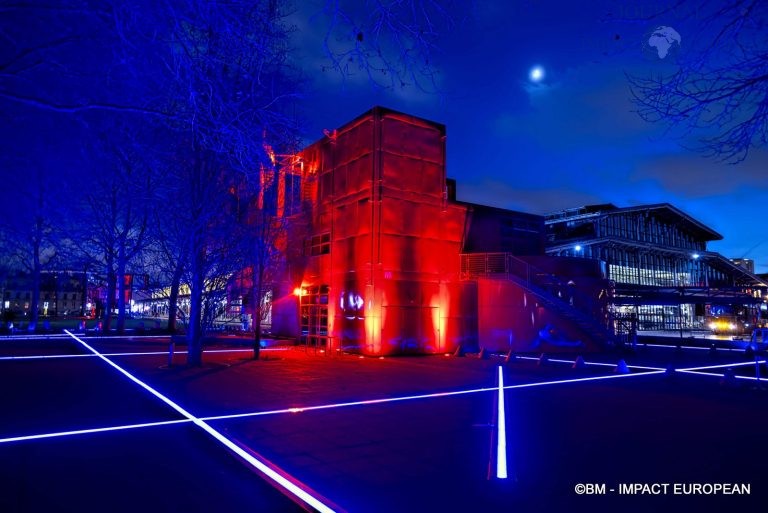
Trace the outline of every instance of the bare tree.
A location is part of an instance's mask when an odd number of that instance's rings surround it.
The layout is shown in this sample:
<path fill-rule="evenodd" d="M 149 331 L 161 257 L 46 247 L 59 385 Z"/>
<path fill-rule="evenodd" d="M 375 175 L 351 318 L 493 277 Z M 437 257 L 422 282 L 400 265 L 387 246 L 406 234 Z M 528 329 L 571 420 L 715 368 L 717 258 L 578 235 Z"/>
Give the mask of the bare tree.
<path fill-rule="evenodd" d="M 28 328 L 34 330 L 38 324 L 40 305 L 41 276 L 44 270 L 54 264 L 59 251 L 60 237 L 57 222 L 61 217 L 61 197 L 45 178 L 45 174 L 40 168 L 30 171 L 24 168 L 29 163 L 21 162 L 22 168 L 15 168 L 6 175 L 4 195 L 14 195 L 13 200 L 3 201 L 3 207 L 12 209 L 16 206 L 16 210 L 2 212 L 0 227 L 3 245 L 2 250 L 5 267 L 22 271 L 31 277 L 32 296 L 29 306 L 30 317 Z"/>
<path fill-rule="evenodd" d="M 74 241 L 95 266 L 100 266 L 106 279 L 106 298 L 103 315 L 103 327 L 105 331 L 110 331 L 113 310 L 117 310 L 117 332 L 124 332 L 127 309 L 127 277 L 132 264 L 146 248 L 148 241 L 148 225 L 149 213 L 155 203 L 153 195 L 154 179 L 153 163 L 149 159 L 145 142 L 124 125 L 113 125 L 91 149 L 92 158 L 99 164 L 93 169 L 87 192 L 83 196 L 84 202 L 79 213 L 77 225 L 72 227 Z"/>
<path fill-rule="evenodd" d="M 435 60 L 439 50 L 438 41 L 440 37 L 451 30 L 461 18 L 468 15 L 473 2 L 469 0 L 464 1 L 412 0 L 392 2 L 369 0 L 361 2 L 333 0 L 326 0 L 321 13 L 316 15 L 325 17 L 326 30 L 323 39 L 323 47 L 329 62 L 327 69 L 331 69 L 345 77 L 361 74 L 367 82 L 377 87 L 392 88 L 416 87 L 423 91 L 438 92 L 440 88 Z"/>
<path fill-rule="evenodd" d="M 164 164 L 176 178 L 164 198 L 176 208 L 167 208 L 159 222 L 166 225 L 160 236 L 175 232 L 165 251 L 176 292 L 184 280 L 190 289 L 190 312 L 187 332 L 190 364 L 201 363 L 206 291 L 228 271 L 233 221 L 226 214 L 228 188 L 244 179 L 253 195 L 263 194 L 262 171 L 272 165 L 268 148 L 295 148 L 301 132 L 296 107 L 301 98 L 301 62 L 291 41 L 290 7 L 282 0 L 212 2 L 205 0 L 167 0 L 133 3 L 105 0 L 96 2 L 31 0 L 0 5 L 0 103 L 81 121 L 85 133 L 109 131 L 116 117 L 139 134 L 158 121 L 170 135 L 157 141 L 144 141 L 143 156 L 171 140 L 172 153 Z M 438 33 L 450 24 L 456 6 L 434 0 L 359 3 L 330 1 L 316 14 L 328 28 L 323 41 L 330 68 L 347 76 L 361 71 L 369 82 L 382 87 L 417 87 L 433 90 L 436 83 L 432 58 Z M 105 203 L 90 236 L 108 276 L 108 299 L 125 269 L 145 244 L 147 220 L 141 210 L 127 204 L 119 191 L 124 182 L 101 182 L 99 195 L 91 194 L 92 212 Z M 276 234 L 284 229 L 272 212 L 255 213 L 250 235 L 256 237 L 247 266 L 254 268 L 259 309 L 267 290 Z M 126 176 L 127 166 L 135 163 L 118 136 L 110 137 L 114 162 L 103 169 Z M 99 152 L 84 152 L 83 157 L 91 167 Z"/>
<path fill-rule="evenodd" d="M 768 141 L 768 24 L 768 4 L 759 0 L 730 0 L 726 2 L 710 1 L 696 4 L 696 12 L 700 19 L 700 32 L 686 37 L 686 49 L 680 51 L 677 69 L 668 73 L 659 72 L 648 76 L 628 76 L 638 114 L 646 121 L 665 124 L 670 128 L 682 129 L 683 136 L 695 136 L 699 143 L 697 148 L 710 156 L 734 163 L 745 159 L 751 148 L 765 146 Z M 677 2 L 676 8 L 681 9 L 685 2 Z M 654 15 L 649 21 L 659 19 L 659 15 Z"/>

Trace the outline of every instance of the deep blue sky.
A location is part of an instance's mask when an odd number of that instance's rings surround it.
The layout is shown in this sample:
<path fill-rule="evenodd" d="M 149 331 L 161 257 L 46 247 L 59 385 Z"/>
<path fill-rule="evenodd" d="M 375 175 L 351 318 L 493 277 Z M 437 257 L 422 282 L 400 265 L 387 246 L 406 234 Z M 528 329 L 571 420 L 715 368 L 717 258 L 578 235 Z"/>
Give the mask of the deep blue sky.
<path fill-rule="evenodd" d="M 309 123 L 308 140 L 320 138 L 323 128 L 334 128 L 378 104 L 447 124 L 448 136 L 448 175 L 457 179 L 459 199 L 541 214 L 568 207 L 608 201 L 620 206 L 665 202 L 671 203 L 721 233 L 725 239 L 709 246 L 728 257 L 754 258 L 758 272 L 768 272 L 768 231 L 763 220 L 768 203 L 768 152 L 755 150 L 738 166 L 719 162 L 680 146 L 683 141 L 658 126 L 644 122 L 632 110 L 626 73 L 641 75 L 670 71 L 676 64 L 674 57 L 662 60 L 643 49 L 648 31 L 659 25 L 673 26 L 681 36 L 680 54 L 705 41 L 712 29 L 701 24 L 704 15 L 693 2 L 673 9 L 653 21 L 641 19 L 675 4 L 674 0 L 632 3 L 620 0 L 608 2 L 534 1 L 485 2 L 478 1 L 465 21 L 440 40 L 439 66 L 442 94 L 426 94 L 413 87 L 392 91 L 375 90 L 362 76 L 349 78 L 341 88 L 339 76 L 319 71 L 323 61 L 316 34 L 300 23 L 296 44 L 304 50 L 312 90 L 307 103 Z M 543 65 L 548 76 L 540 85 L 531 84 L 527 75 L 533 65 Z"/>
<path fill-rule="evenodd" d="M 296 0 L 291 22 L 296 26 L 291 59 L 307 79 L 306 96 L 298 103 L 307 121 L 305 136 L 307 143 L 322 137 L 322 130 L 337 127 L 378 104 L 444 123 L 448 131 L 448 175 L 457 179 L 459 199 L 541 214 L 586 204 L 610 202 L 620 206 L 669 202 L 721 233 L 725 240 L 709 245 L 726 256 L 754 258 L 758 272 L 768 272 L 768 235 L 763 218 L 768 204 L 768 150 L 754 149 L 746 160 L 734 166 L 706 158 L 680 144 L 691 145 L 691 134 L 667 133 L 663 126 L 645 123 L 633 111 L 626 74 L 645 76 L 673 71 L 686 57 L 711 42 L 715 28 L 703 22 L 707 12 L 699 1 L 657 0 L 599 0 L 587 2 L 534 0 L 442 0 L 438 3 L 470 4 L 465 10 L 454 9 L 455 27 L 443 32 L 432 60 L 439 75 L 440 93 L 426 93 L 413 86 L 391 90 L 376 89 L 362 73 L 343 79 L 338 73 L 323 70 L 329 62 L 321 44 L 329 19 L 319 14 L 327 0 Z M 0 116 L 2 138 L 0 216 L 18 216 L 33 170 L 52 191 L 62 187 L 52 178 L 82 174 L 82 149 L 95 135 L 88 132 L 88 114 L 80 118 L 36 109 L 17 103 L 4 101 Z M 35 71 L 13 86 L 30 95 L 63 91 L 70 102 L 77 103 L 80 81 L 67 81 L 56 66 L 47 66 L 44 80 L 34 81 Z M 659 25 L 672 26 L 681 36 L 680 52 L 662 60 L 646 46 L 649 32 Z M 19 39 L 47 39 L 47 25 L 35 17 L 36 10 L 19 9 L 20 22 L 4 23 Z M 105 91 L 115 96 L 141 96 L 137 82 L 118 74 L 97 81 L 91 91 Z M 108 51 L 85 46 L 78 72 L 114 59 Z M 528 79 L 529 70 L 537 64 L 546 70 L 546 80 L 535 85 Z M 727 42 L 713 56 L 727 62 Z M 355 0 L 341 2 L 347 7 L 374 4 Z M 61 18 L 65 31 L 74 25 Z M 649 20 L 654 13 L 667 10 L 664 14 Z M 114 92 L 115 83 L 125 88 Z"/>

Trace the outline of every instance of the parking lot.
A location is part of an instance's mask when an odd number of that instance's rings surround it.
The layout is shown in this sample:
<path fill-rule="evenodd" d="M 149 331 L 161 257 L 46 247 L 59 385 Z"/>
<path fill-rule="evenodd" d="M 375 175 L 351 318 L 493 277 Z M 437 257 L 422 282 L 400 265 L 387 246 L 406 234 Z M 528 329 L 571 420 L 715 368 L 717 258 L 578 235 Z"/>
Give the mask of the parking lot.
<path fill-rule="evenodd" d="M 745 510 L 768 501 L 766 426 L 768 422 L 768 395 L 757 375 L 766 365 L 741 351 L 642 346 L 632 353 L 584 355 L 587 365 L 573 369 L 574 355 L 552 355 L 543 362 L 534 354 L 511 359 L 435 356 L 379 359 L 278 347 L 263 351 L 261 361 L 251 361 L 249 349 L 225 344 L 208 347 L 201 368 L 185 367 L 182 345 L 168 367 L 167 337 L 109 338 L 105 337 L 0 338 L 0 407 L 4 413 L 0 429 L 0 511 L 295 511 L 303 508 L 330 511 L 689 511 Z M 620 493 L 622 484 L 718 483 L 749 484 L 749 495 Z M 504 380 L 503 401 L 508 479 L 499 479 L 499 367 Z M 629 374 L 615 372 L 620 357 L 628 366 Z M 578 493 L 579 485 L 593 485 L 594 494 Z M 734 377 L 724 380 L 731 367 Z"/>

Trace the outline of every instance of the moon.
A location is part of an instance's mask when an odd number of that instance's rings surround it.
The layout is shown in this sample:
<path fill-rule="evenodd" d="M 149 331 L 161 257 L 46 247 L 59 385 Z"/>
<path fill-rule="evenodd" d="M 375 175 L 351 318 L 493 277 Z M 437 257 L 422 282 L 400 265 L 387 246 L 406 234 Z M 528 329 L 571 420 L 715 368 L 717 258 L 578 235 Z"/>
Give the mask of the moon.
<path fill-rule="evenodd" d="M 544 79 L 545 75 L 545 71 L 543 67 L 537 65 L 530 69 L 529 75 L 529 79 L 533 82 L 537 82 L 536 83 L 540 82 Z"/>

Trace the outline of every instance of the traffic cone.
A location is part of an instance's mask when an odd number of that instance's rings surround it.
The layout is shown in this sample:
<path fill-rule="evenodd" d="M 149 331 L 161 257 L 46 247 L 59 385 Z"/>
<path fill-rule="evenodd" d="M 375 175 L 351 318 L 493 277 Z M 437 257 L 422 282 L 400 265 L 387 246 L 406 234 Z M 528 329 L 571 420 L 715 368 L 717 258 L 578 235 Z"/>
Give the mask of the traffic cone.
<path fill-rule="evenodd" d="M 575 369 L 583 369 L 587 366 L 584 359 L 580 354 L 575 360 L 573 363 L 572 368 Z"/>
<path fill-rule="evenodd" d="M 549 363 L 549 358 L 545 353 L 541 353 L 540 357 L 537 364 L 539 366 L 543 366 Z"/>
<path fill-rule="evenodd" d="M 614 373 L 619 374 L 629 374 L 630 372 L 628 367 L 624 359 L 620 359 L 617 364 L 616 369 L 615 367 Z"/>

